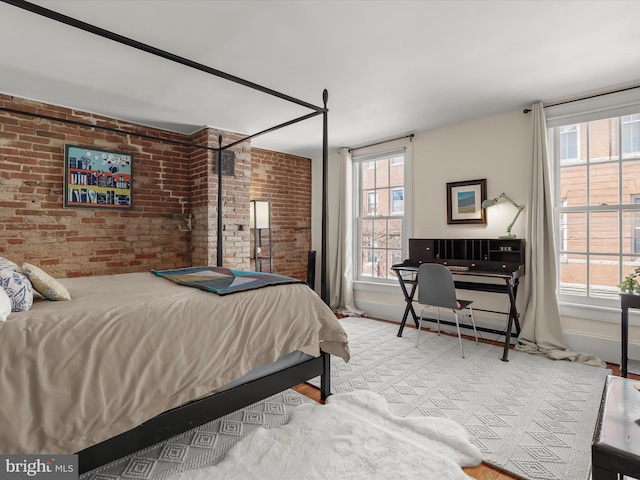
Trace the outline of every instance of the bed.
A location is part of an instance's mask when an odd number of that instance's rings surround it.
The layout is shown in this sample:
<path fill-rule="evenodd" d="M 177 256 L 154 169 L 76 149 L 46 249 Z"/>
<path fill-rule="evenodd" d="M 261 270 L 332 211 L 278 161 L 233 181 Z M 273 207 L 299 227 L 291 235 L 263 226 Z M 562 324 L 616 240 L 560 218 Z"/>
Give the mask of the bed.
<path fill-rule="evenodd" d="M 14 397 L 16 418 L 1 419 L 8 424 L 0 426 L 0 453 L 79 452 L 80 472 L 85 472 L 241 408 L 317 376 L 321 376 L 321 397 L 330 395 L 330 354 L 348 358 L 346 337 L 328 306 L 330 293 L 326 262 L 327 252 L 328 92 L 323 90 L 321 107 L 64 15 L 22 0 L 1 0 L 26 11 L 209 74 L 310 109 L 310 113 L 224 145 L 220 136 L 218 148 L 175 142 L 190 148 L 214 149 L 217 159 L 228 150 L 254 137 L 321 115 L 323 120 L 322 244 L 320 258 L 320 297 L 304 284 L 275 286 L 218 298 L 214 294 L 176 285 L 147 273 L 61 280 L 73 296 L 70 302 L 39 301 L 23 316 L 0 325 L 0 334 L 10 347 L 12 358 L 3 350 L 0 366 L 0 386 L 3 392 L 3 410 L 8 412 L 4 392 L 9 384 L 28 399 Z M 123 134 L 168 141 L 129 131 L 4 107 L 3 111 Z M 218 175 L 217 239 L 217 266 L 223 267 L 223 175 Z M 201 318 L 207 335 L 197 328 L 184 328 L 170 334 L 171 328 L 184 326 L 196 303 L 206 304 Z M 178 353 L 199 355 L 190 362 L 179 355 L 157 362 L 161 352 L 172 352 L 171 346 L 189 344 L 192 340 L 204 342 L 200 349 L 188 348 Z M 47 385 L 37 385 L 24 374 L 34 367 L 46 378 Z M 262 328 L 274 323 L 280 333 L 287 331 L 285 337 L 265 337 Z M 121 382 L 131 388 L 140 383 L 137 393 L 122 398 Z M 197 383 L 187 385 L 184 374 L 199 371 Z M 233 342 L 235 351 L 216 342 L 223 339 Z M 298 306 L 286 315 L 283 301 Z M 124 367 L 137 362 L 142 368 L 134 372 Z M 98 349 L 97 343 L 106 345 L 112 355 Z M 189 330 L 197 332 L 196 339 L 186 339 Z M 127 318 L 128 309 L 139 313 L 135 318 Z M 18 418 L 26 421 L 31 427 L 18 426 Z M 157 315 L 160 310 L 172 313 L 168 318 Z M 115 412 L 117 402 L 128 415 Z M 252 353 L 248 358 L 238 358 L 240 352 Z M 225 334 L 211 330 L 215 328 L 225 328 Z M 148 396 L 160 402 L 147 404 Z M 48 370 L 43 360 L 55 366 Z M 224 314 L 216 308 L 226 305 Z M 79 311 L 86 315 L 79 321 Z"/>
<path fill-rule="evenodd" d="M 71 294 L 71 301 L 36 300 L 29 311 L 11 314 L 6 322 L 0 324 L 3 347 L 0 351 L 0 387 L 5 415 L 0 415 L 0 450 L 4 453 L 80 453 L 80 469 L 85 471 L 247 405 L 319 374 L 323 375 L 328 365 L 328 353 L 348 360 L 349 355 L 346 335 L 333 313 L 305 283 L 278 285 L 223 296 L 174 283 L 145 272 L 59 280 Z M 265 376 L 259 367 L 270 369 Z M 231 383 L 248 374 L 247 378 Z"/>

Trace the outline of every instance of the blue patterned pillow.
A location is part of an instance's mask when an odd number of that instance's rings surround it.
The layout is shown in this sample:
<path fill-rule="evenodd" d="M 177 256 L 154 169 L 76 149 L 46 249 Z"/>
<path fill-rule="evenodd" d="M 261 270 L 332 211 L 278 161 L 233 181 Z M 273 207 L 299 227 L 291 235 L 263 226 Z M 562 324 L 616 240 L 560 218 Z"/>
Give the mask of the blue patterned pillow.
<path fill-rule="evenodd" d="M 12 311 L 17 312 L 27 311 L 33 305 L 33 287 L 27 277 L 17 272 L 10 268 L 0 268 L 0 285 L 11 300 L 12 307 Z"/>

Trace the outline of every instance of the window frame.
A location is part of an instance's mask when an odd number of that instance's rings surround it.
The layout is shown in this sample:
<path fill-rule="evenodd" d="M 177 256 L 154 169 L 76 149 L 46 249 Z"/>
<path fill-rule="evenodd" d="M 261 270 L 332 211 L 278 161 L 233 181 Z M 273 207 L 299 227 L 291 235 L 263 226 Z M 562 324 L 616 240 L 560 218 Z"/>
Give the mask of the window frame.
<path fill-rule="evenodd" d="M 554 226 L 555 232 L 558 295 L 562 313 L 574 316 L 581 307 L 604 310 L 608 314 L 614 309 L 619 309 L 619 301 L 617 294 L 606 298 L 593 295 L 592 290 L 590 257 L 615 257 L 617 261 L 618 275 L 620 281 L 624 276 L 623 272 L 625 260 L 634 266 L 639 260 L 633 260 L 634 252 L 625 253 L 623 211 L 635 210 L 634 203 L 624 203 L 623 194 L 623 167 L 625 163 L 639 160 L 639 154 L 630 156 L 623 152 L 623 135 L 622 120 L 624 115 L 583 119 L 579 122 L 567 121 L 566 125 L 558 124 L 548 127 L 548 136 L 549 152 L 552 163 L 554 194 Z M 562 126 L 586 124 L 608 118 L 617 119 L 617 152 L 615 157 L 604 161 L 590 155 L 589 128 L 585 129 L 587 150 L 585 154 L 585 159 L 581 160 L 579 148 L 577 158 L 562 158 L 561 131 Z M 589 245 L 592 212 L 614 211 L 617 213 L 618 231 L 618 242 L 617 253 L 599 252 Z M 616 204 L 593 205 L 591 199 L 591 166 L 599 166 L 607 163 L 618 165 L 618 200 Z M 561 181 L 561 168 L 575 165 L 584 165 L 586 169 L 586 197 L 585 205 L 567 206 L 566 199 L 562 198 Z M 567 262 L 570 254 L 585 255 L 586 275 L 584 283 L 584 295 L 571 294 L 562 291 L 561 270 L 563 262 Z M 566 224 L 567 213 L 584 212 L 587 218 L 585 251 L 572 251 L 568 249 L 568 241 L 565 237 L 567 232 L 563 230 L 563 217 Z M 581 128 L 577 128 L 577 144 L 582 144 Z M 599 319 L 607 315 L 596 314 L 592 316 L 580 315 L 588 318 Z M 640 215 L 640 203 L 637 210 Z M 615 286 L 611 286 L 612 292 Z"/>
<path fill-rule="evenodd" d="M 410 142 L 396 142 L 387 148 L 367 149 L 359 155 L 355 153 L 352 159 L 353 169 L 353 245 L 353 266 L 354 272 L 353 279 L 355 285 L 398 285 L 398 279 L 389 271 L 389 278 L 362 274 L 363 250 L 360 244 L 362 237 L 362 220 L 371 221 L 372 225 L 375 220 L 386 221 L 400 219 L 402 223 L 401 236 L 401 249 L 390 248 L 388 242 L 385 247 L 376 248 L 372 246 L 365 249 L 371 251 L 371 255 L 375 255 L 377 250 L 385 250 L 388 259 L 390 256 L 389 251 L 399 251 L 398 261 L 402 261 L 408 255 L 408 239 L 410 235 L 410 204 L 409 199 L 411 173 L 411 159 Z M 391 180 L 391 169 L 401 163 L 395 157 L 404 155 L 402 185 L 389 183 L 387 187 L 378 188 L 374 183 L 373 188 L 362 189 L 358 164 L 365 163 L 363 169 L 368 169 L 372 162 L 380 160 L 388 160 L 388 167 L 389 180 Z M 388 203 L 389 215 L 364 215 L 360 216 L 361 204 L 364 200 L 363 192 L 367 190 L 378 192 L 384 189 L 388 191 Z M 393 212 L 392 192 L 399 189 L 403 190 L 403 212 Z M 389 228 L 387 222 L 387 243 L 389 240 Z"/>

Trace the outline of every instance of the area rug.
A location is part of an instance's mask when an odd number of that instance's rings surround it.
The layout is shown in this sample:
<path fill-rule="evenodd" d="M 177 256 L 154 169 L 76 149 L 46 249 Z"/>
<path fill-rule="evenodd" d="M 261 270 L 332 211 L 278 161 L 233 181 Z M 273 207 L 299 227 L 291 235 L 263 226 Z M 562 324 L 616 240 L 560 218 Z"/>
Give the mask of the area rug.
<path fill-rule="evenodd" d="M 400 418 L 391 413 L 384 398 L 372 392 L 361 390 L 329 397 L 326 405 L 306 404 L 295 408 L 288 424 L 276 429 L 257 429 L 237 443 L 217 466 L 180 473 L 170 480 L 252 479 L 309 480 L 333 479 L 338 480 L 414 480 L 419 478 L 439 480 L 465 480 L 470 479 L 460 467 L 479 465 L 481 452 L 469 442 L 467 432 L 453 421 L 442 418 Z"/>
<path fill-rule="evenodd" d="M 188 470 L 214 465 L 222 460 L 233 445 L 258 428 L 277 428 L 288 422 L 294 409 L 301 405 L 316 402 L 292 390 L 287 390 L 233 413 L 140 451 L 81 475 L 79 480 L 163 480 L 175 474 Z"/>
<path fill-rule="evenodd" d="M 347 363 L 332 357 L 332 392 L 341 393 L 363 390 L 377 392 L 386 399 L 392 412 L 401 417 L 439 417 L 453 420 L 466 429 L 472 441 L 482 452 L 483 461 L 515 476 L 527 479 L 584 480 L 590 477 L 590 447 L 605 378 L 611 370 L 563 361 L 555 361 L 542 357 L 511 350 L 508 362 L 501 362 L 502 347 L 465 340 L 464 349 L 466 358 L 462 359 L 457 337 L 425 332 L 420 332 L 420 345 L 415 349 L 416 329 L 405 329 L 403 337 L 397 337 L 398 325 L 362 318 L 349 317 L 340 321 L 349 335 L 351 361 Z"/>

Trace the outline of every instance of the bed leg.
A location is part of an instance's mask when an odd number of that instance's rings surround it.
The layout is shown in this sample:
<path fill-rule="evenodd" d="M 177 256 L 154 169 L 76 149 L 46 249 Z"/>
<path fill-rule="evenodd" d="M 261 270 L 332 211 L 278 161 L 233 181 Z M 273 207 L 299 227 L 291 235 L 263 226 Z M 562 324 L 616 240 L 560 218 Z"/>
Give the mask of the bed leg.
<path fill-rule="evenodd" d="M 323 370 L 324 372 L 321 376 L 321 398 L 324 399 L 331 395 L 331 380 L 330 382 L 331 369 L 330 354 L 322 351 L 323 361 Z"/>

